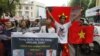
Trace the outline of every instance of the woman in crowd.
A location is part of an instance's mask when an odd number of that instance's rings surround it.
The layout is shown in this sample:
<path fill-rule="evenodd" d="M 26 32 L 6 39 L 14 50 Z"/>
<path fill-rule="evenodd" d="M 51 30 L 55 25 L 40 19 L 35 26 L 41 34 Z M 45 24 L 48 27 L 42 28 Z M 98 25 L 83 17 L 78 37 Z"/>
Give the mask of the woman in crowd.
<path fill-rule="evenodd" d="M 2 42 L 2 38 L 3 28 L 4 30 L 1 19 L 0 21 L 0 56 L 4 56 L 4 46 Z"/>
<path fill-rule="evenodd" d="M 36 27 L 40 26 L 40 22 L 39 19 L 34 20 L 36 21 L 31 22 L 31 26 L 30 24 L 31 27 Z"/>
<path fill-rule="evenodd" d="M 40 33 L 55 33 L 55 29 L 53 28 L 51 24 L 52 22 L 52 20 L 50 19 L 46 19 L 46 25 L 41 27 Z"/>
<path fill-rule="evenodd" d="M 19 23 L 19 28 L 16 30 L 19 32 L 24 32 L 22 33 L 29 32 L 29 21 L 25 20 L 21 20 Z"/>
<path fill-rule="evenodd" d="M 16 29 L 14 24 L 8 20 L 7 19 L 4 23 L 4 26 L 3 35 L 7 36 L 5 37 L 5 41 L 4 39 L 3 41 L 5 47 L 5 52 L 6 50 L 5 54 L 6 53 L 5 55 L 7 56 L 11 56 L 11 34 L 12 32 L 16 32 Z"/>
<path fill-rule="evenodd" d="M 29 30 L 34 33 L 38 33 L 40 30 L 40 21 L 41 20 L 37 19 L 34 21 L 30 21 L 30 26 Z"/>

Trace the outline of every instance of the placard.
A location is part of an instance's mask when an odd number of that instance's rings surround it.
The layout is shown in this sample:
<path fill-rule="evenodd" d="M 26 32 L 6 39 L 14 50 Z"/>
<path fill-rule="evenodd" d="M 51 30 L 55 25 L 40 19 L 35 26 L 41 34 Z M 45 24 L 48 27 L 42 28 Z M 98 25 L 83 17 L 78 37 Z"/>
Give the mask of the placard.
<path fill-rule="evenodd" d="M 57 50 L 58 40 L 59 39 L 55 38 L 50 37 L 52 38 L 48 37 L 12 37 L 12 55 L 15 56 L 48 56 L 52 55 L 53 56 L 57 56 Z"/>

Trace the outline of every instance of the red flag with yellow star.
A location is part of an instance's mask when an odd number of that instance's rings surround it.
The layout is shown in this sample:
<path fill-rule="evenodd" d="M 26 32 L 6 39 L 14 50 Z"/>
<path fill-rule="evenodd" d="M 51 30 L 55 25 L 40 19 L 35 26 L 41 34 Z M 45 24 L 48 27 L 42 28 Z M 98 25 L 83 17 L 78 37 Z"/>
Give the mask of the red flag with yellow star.
<path fill-rule="evenodd" d="M 57 22 L 59 22 L 59 18 L 62 14 L 63 15 L 67 18 L 66 21 L 67 23 L 70 19 L 70 17 L 71 7 L 47 7 L 54 18 Z M 47 12 L 47 18 L 50 18 L 49 14 Z"/>
<path fill-rule="evenodd" d="M 83 39 L 85 38 L 85 33 L 82 28 L 83 27 L 79 25 L 81 24 L 77 21 L 73 22 L 73 23 L 69 29 L 69 33 L 68 42 L 71 44 L 81 44 Z"/>
<path fill-rule="evenodd" d="M 90 25 L 88 26 L 84 26 L 83 29 L 85 33 L 85 38 L 83 40 L 84 45 L 85 44 L 92 43 L 93 42 L 93 38 L 94 34 L 93 35 L 94 31 L 94 26 Z"/>
<path fill-rule="evenodd" d="M 68 42 L 71 44 L 86 44 L 94 42 L 93 41 L 93 37 L 94 27 L 92 26 L 81 26 L 79 22 L 77 21 L 75 21 L 75 23 L 74 21 L 72 25 L 69 29 L 69 35 Z"/>

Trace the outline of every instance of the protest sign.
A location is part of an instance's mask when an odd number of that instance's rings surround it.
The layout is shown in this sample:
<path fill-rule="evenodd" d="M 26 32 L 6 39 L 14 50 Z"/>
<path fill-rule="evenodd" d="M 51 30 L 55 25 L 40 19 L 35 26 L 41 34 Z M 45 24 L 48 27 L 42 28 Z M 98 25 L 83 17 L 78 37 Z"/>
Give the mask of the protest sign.
<path fill-rule="evenodd" d="M 12 37 L 12 55 L 15 56 L 48 56 L 52 55 L 53 56 L 57 56 L 57 49 L 58 41 L 57 36 L 56 36 L 49 38 L 51 37 L 43 37 L 44 34 L 42 33 L 40 34 L 34 34 L 38 36 L 36 37 L 37 36 L 33 37 L 35 36 L 29 37 Z M 49 35 L 47 34 L 46 34 L 44 35 Z"/>

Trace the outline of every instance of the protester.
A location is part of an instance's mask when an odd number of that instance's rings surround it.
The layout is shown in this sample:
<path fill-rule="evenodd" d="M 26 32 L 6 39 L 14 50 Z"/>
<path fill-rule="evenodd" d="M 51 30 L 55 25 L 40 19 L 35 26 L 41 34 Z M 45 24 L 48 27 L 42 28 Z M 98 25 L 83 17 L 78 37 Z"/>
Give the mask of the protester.
<path fill-rule="evenodd" d="M 30 26 L 33 27 L 40 26 L 40 22 L 39 19 L 36 19 L 36 20 L 32 22 Z"/>
<path fill-rule="evenodd" d="M 21 20 L 19 23 L 19 28 L 17 28 L 18 33 L 19 32 L 24 32 L 22 33 L 29 32 L 29 24 L 27 23 L 30 23 L 26 20 Z"/>
<path fill-rule="evenodd" d="M 40 26 L 41 28 L 40 24 L 40 20 L 38 19 L 34 20 L 36 21 L 31 21 L 30 25 L 31 23 L 29 30 L 34 33 L 38 33 L 40 30 Z"/>
<path fill-rule="evenodd" d="M 4 56 L 4 44 L 2 42 L 2 36 L 1 36 L 3 33 L 3 26 L 1 22 L 1 19 L 0 22 L 0 56 Z"/>
<path fill-rule="evenodd" d="M 0 34 L 3 33 L 3 26 L 1 22 L 0 23 Z"/>
<path fill-rule="evenodd" d="M 76 49 L 77 49 L 77 44 L 75 44 L 75 40 L 73 38 L 70 38 L 70 34 L 76 33 L 77 30 L 76 29 L 80 30 L 78 28 L 79 28 L 79 26 L 82 26 L 84 24 L 84 20 L 79 18 L 81 18 L 81 16 L 80 17 L 78 17 L 78 20 L 74 21 L 69 29 L 69 48 L 70 48 L 70 56 L 78 56 L 76 55 L 77 52 L 76 52 Z M 73 41 L 74 43 L 72 43 L 70 42 L 70 39 L 73 39 Z M 73 33 L 71 31 L 73 31 Z M 73 28 L 73 29 L 72 28 Z M 70 33 L 71 32 L 71 33 Z M 74 36 L 74 35 L 73 36 Z"/>
<path fill-rule="evenodd" d="M 82 14 L 84 7 L 83 9 L 82 7 L 81 12 L 78 17 L 76 13 L 77 18 L 76 16 L 77 19 L 74 21 L 69 29 L 69 32 L 67 33 L 72 34 L 76 33 L 76 31 L 80 29 L 77 28 L 81 28 L 78 26 L 87 25 L 85 24 L 84 23 L 84 19 L 81 19 L 83 15 Z M 69 46 L 70 52 L 70 56 L 77 56 L 77 51 L 76 53 L 77 50 L 76 49 L 80 50 L 79 49 L 79 46 L 76 44 L 74 43 L 76 43 L 74 39 L 72 38 L 69 37 L 68 41 L 69 39 Z M 73 43 L 70 42 L 70 40 L 72 40 L 73 39 Z M 72 32 L 74 33 L 69 33 Z M 71 29 L 72 28 L 74 29 Z M 70 36 L 70 35 L 69 34 L 69 36 Z M 74 35 L 73 34 L 73 36 L 74 36 Z M 78 46 L 78 47 L 77 47 L 77 46 Z"/>
<path fill-rule="evenodd" d="M 67 43 L 68 39 L 68 30 L 72 22 L 76 20 L 77 18 L 78 20 L 78 18 L 81 14 L 82 8 L 80 11 L 74 18 L 73 20 L 67 23 L 65 23 L 66 19 L 67 19 L 66 16 L 62 15 L 59 17 L 60 22 L 57 22 L 51 14 L 49 10 L 48 9 L 47 7 L 47 11 L 51 17 L 51 18 L 55 24 L 56 30 L 59 37 L 58 40 L 58 44 L 59 42 L 58 47 L 58 55 L 56 56 L 60 56 L 61 52 L 62 49 L 62 56 L 69 56 L 69 53 L 68 48 L 69 50 L 68 45 L 68 41 Z"/>
<path fill-rule="evenodd" d="M 94 40 L 91 44 L 90 42 L 89 44 L 91 52 L 95 52 L 96 54 L 100 54 L 100 46 L 98 42 L 99 38 L 98 40 L 99 35 L 99 34 L 98 30 L 96 26 L 94 26 Z M 93 23 L 91 22 L 90 21 L 89 25 L 93 26 Z M 96 37 L 98 39 L 96 42 Z"/>
<path fill-rule="evenodd" d="M 6 50 L 5 55 L 8 56 L 12 56 L 11 53 L 11 34 L 12 32 L 16 32 L 16 29 L 13 23 L 8 20 L 7 19 L 4 23 L 4 29 L 3 33 L 6 37 L 5 38 L 7 39 L 3 40 L 3 41 L 5 48 L 5 52 Z"/>
<path fill-rule="evenodd" d="M 52 22 L 52 20 L 50 19 L 46 19 L 46 25 L 41 27 L 40 33 L 55 33 L 55 29 L 53 28 L 51 24 Z"/>

